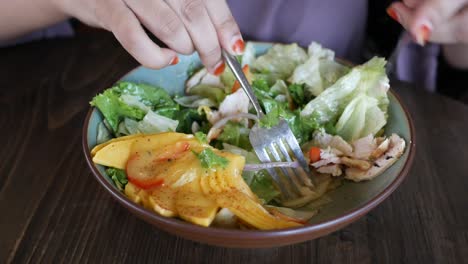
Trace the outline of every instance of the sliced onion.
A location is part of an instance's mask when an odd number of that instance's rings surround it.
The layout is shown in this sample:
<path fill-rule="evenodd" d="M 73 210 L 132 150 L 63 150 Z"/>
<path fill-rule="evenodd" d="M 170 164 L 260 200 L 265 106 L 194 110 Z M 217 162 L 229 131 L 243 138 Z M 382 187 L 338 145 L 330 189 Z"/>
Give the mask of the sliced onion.
<path fill-rule="evenodd" d="M 301 165 L 296 161 L 292 162 L 273 162 L 269 163 L 253 164 L 245 164 L 244 169 L 246 171 L 257 171 L 259 170 L 272 168 L 279 167 L 286 167 L 297 168 Z"/>
<path fill-rule="evenodd" d="M 258 121 L 258 117 L 256 115 L 248 113 L 238 113 L 236 114 L 224 117 L 216 122 L 213 126 L 212 129 L 216 129 L 224 127 L 224 124 L 225 126 L 227 122 L 233 119 L 237 119 L 244 118 L 250 119 Z"/>
<path fill-rule="evenodd" d="M 221 129 L 226 125 L 229 120 L 244 118 L 251 119 L 258 121 L 258 117 L 255 115 L 248 113 L 238 113 L 236 114 L 224 117 L 216 122 L 211 128 L 208 133 L 208 140 L 215 138 L 220 134 L 222 130 Z"/>
<path fill-rule="evenodd" d="M 213 100 L 197 95 L 190 95 L 192 96 L 187 96 L 175 98 L 174 99 L 177 103 L 185 107 L 192 108 L 196 108 L 202 106 L 206 106 L 211 107 L 216 106 L 216 104 Z"/>

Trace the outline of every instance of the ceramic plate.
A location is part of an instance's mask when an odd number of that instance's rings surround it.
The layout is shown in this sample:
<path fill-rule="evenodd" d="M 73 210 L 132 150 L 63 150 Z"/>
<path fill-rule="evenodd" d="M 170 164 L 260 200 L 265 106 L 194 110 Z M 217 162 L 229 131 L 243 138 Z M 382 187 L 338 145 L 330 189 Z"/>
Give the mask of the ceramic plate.
<path fill-rule="evenodd" d="M 361 217 L 388 197 L 401 183 L 409 170 L 415 151 L 415 134 L 411 119 L 406 109 L 393 91 L 390 89 L 389 96 L 390 103 L 388 123 L 386 127 L 386 134 L 396 133 L 406 140 L 407 144 L 405 152 L 397 162 L 374 180 L 360 183 L 346 182 L 343 186 L 327 194 L 334 200 L 322 208 L 319 214 L 312 219 L 309 224 L 304 227 L 280 230 L 268 231 L 235 230 L 197 226 L 178 219 L 163 217 L 132 202 L 115 187 L 102 166 L 94 164 L 91 159 L 90 151 L 96 144 L 97 127 L 102 120 L 102 116 L 97 109 L 91 108 L 84 123 L 83 134 L 83 148 L 88 164 L 99 183 L 119 202 L 131 212 L 146 221 L 168 232 L 193 240 L 214 245 L 233 247 L 267 247 L 280 246 L 310 240 L 333 232 L 347 225 Z M 121 80 L 146 83 L 165 88 L 171 94 L 183 94 L 185 81 L 188 77 L 188 73 L 201 65 L 198 55 L 194 54 L 190 56 L 180 56 L 180 61 L 177 65 L 158 70 L 153 70 L 142 67 L 137 68 L 124 76 Z M 254 43 L 257 54 L 263 53 L 273 44 L 267 43 Z"/>

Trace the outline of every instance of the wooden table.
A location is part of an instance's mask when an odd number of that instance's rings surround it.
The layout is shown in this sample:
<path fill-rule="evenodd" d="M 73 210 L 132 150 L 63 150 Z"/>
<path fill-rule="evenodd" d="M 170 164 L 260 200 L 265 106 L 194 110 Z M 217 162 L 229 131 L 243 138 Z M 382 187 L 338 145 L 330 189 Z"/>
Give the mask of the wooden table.
<path fill-rule="evenodd" d="M 110 34 L 92 33 L 73 39 L 46 41 L 0 50 L 0 263 L 10 262 L 120 263 L 302 263 L 468 263 L 468 106 L 437 95 L 432 95 L 405 84 L 395 83 L 394 87 L 408 107 L 414 120 L 417 133 L 417 151 L 414 163 L 408 177 L 393 195 L 366 216 L 347 227 L 326 237 L 295 245 L 278 248 L 250 250 L 217 248 L 185 240 L 161 231 L 136 218 L 113 200 L 95 180 L 85 162 L 81 145 L 81 131 L 89 100 L 98 91 L 110 85 L 137 64 L 119 45 Z"/>

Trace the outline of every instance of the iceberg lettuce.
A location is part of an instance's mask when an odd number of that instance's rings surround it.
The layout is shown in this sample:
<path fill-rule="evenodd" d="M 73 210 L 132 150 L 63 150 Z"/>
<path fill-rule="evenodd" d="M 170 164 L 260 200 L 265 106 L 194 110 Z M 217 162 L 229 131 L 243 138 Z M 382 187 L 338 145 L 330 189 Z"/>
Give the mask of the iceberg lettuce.
<path fill-rule="evenodd" d="M 174 120 L 164 116 L 157 114 L 153 111 L 149 111 L 145 116 L 142 121 L 138 122 L 137 129 L 143 133 L 148 134 L 164 132 L 172 131 L 176 131 L 176 129 L 179 123 L 179 121 Z"/>
<path fill-rule="evenodd" d="M 348 71 L 347 67 L 340 64 L 335 61 L 334 52 L 328 49 L 324 48 L 316 42 L 312 42 L 308 49 L 308 53 L 309 57 L 305 63 L 296 67 L 292 75 L 289 79 L 289 82 L 296 84 L 305 84 L 307 92 L 313 96 L 317 96 L 332 84 Z"/>
<path fill-rule="evenodd" d="M 356 136 L 368 136 L 364 133 L 374 134 L 382 128 L 386 122 L 388 103 L 387 90 L 388 92 L 388 79 L 385 73 L 385 67 L 386 61 L 382 58 L 375 57 L 364 64 L 354 68 L 321 94 L 307 104 L 301 112 L 302 116 L 316 115 L 319 124 L 324 124 L 327 122 L 336 122 L 336 133 L 348 140 L 355 139 Z"/>
<path fill-rule="evenodd" d="M 296 67 L 306 61 L 308 57 L 306 52 L 300 47 L 296 43 L 287 45 L 277 44 L 268 50 L 266 54 L 258 57 L 252 64 L 253 69 L 262 73 L 267 74 L 271 74 L 275 76 L 279 79 L 287 79 L 293 72 Z"/>

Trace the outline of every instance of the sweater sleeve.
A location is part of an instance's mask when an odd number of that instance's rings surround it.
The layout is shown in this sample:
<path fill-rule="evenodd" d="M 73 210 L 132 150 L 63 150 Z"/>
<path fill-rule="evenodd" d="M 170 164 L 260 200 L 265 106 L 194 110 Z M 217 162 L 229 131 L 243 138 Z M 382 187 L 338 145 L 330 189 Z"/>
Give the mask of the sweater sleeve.
<path fill-rule="evenodd" d="M 66 37 L 73 36 L 73 29 L 69 21 L 64 21 L 59 23 L 58 23 L 47 28 L 42 29 L 28 34 L 12 40 L 2 42 L 0 40 L 0 47 L 4 47 L 11 46 L 37 40 L 60 37 Z"/>

